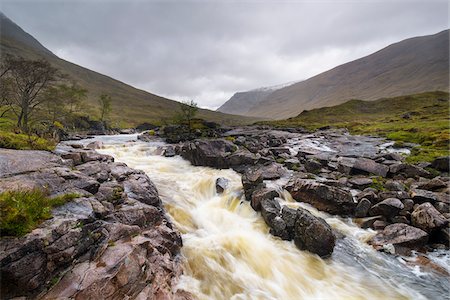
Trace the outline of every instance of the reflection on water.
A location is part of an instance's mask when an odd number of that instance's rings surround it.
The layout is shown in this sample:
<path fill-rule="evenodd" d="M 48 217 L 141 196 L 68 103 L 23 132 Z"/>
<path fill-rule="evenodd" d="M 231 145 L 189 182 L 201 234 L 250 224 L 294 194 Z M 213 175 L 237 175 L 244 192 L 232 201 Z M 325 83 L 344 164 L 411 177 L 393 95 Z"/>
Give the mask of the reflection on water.
<path fill-rule="evenodd" d="M 167 158 L 152 154 L 158 145 L 146 143 L 125 143 L 133 137 L 119 139 L 102 137 L 107 144 L 100 152 L 114 156 L 117 161 L 125 162 L 131 167 L 144 170 L 156 185 L 166 208 L 173 221 L 182 233 L 183 241 L 182 255 L 185 259 L 185 272 L 178 287 L 189 291 L 199 299 L 413 299 L 440 298 L 447 299 L 449 286 L 448 279 L 434 274 L 418 275 L 413 269 L 394 257 L 377 252 L 363 242 L 374 233 L 369 230 L 363 230 L 352 224 L 351 220 L 345 220 L 327 215 L 307 206 L 314 214 L 324 217 L 335 230 L 343 234 L 345 238 L 339 239 L 332 257 L 324 260 L 305 251 L 299 251 L 292 242 L 283 241 L 268 234 L 268 229 L 259 214 L 253 211 L 247 201 L 243 201 L 240 175 L 231 170 L 218 170 L 202 167 L 196 167 L 179 157 Z M 215 193 L 215 181 L 220 176 L 230 180 L 229 188 L 221 196 Z M 293 206 L 304 205 L 293 202 L 288 193 L 284 193 L 282 204 Z"/>

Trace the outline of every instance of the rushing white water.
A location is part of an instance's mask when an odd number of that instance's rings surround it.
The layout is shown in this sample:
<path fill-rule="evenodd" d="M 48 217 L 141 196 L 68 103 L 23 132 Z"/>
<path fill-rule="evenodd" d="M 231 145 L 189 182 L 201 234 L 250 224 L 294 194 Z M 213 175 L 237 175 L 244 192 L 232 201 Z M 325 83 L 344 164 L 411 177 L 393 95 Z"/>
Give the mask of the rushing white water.
<path fill-rule="evenodd" d="M 376 251 L 365 243 L 374 231 L 360 229 L 350 221 L 334 217 L 308 207 L 313 213 L 322 217 L 339 233 L 346 237 L 338 240 L 333 256 L 326 260 L 305 251 L 299 251 L 292 242 L 283 241 L 270 235 L 259 213 L 254 212 L 248 202 L 244 200 L 240 175 L 231 170 L 219 170 L 203 167 L 195 167 L 180 157 L 168 158 L 154 154 L 158 143 L 125 142 L 134 136 L 102 138 L 107 144 L 100 152 L 114 156 L 117 161 L 125 162 L 131 167 L 145 171 L 157 187 L 166 209 L 182 234 L 183 242 L 182 252 L 185 270 L 178 287 L 190 292 L 199 299 L 428 299 L 447 299 L 449 286 L 447 277 L 429 273 L 425 276 L 398 259 Z M 215 181 L 219 176 L 231 180 L 228 189 L 220 195 L 215 192 Z M 288 192 L 283 192 L 282 205 L 296 206 L 303 205 L 293 201 Z"/>

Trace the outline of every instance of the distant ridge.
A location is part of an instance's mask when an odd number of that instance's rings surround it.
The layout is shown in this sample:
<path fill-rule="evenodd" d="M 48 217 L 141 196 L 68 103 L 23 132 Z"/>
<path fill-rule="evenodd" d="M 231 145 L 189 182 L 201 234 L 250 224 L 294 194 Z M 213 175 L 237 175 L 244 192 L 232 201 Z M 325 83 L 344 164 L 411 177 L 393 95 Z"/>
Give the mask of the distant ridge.
<path fill-rule="evenodd" d="M 445 30 L 436 34 L 407 39 L 391 45 L 370 55 L 339 66 L 308 79 L 280 89 L 260 95 L 249 97 L 249 94 L 237 93 L 219 109 L 219 111 L 250 116 L 283 119 L 296 116 L 305 110 L 336 105 L 351 99 L 374 100 L 384 97 L 394 97 L 430 91 L 449 91 L 449 30 Z"/>

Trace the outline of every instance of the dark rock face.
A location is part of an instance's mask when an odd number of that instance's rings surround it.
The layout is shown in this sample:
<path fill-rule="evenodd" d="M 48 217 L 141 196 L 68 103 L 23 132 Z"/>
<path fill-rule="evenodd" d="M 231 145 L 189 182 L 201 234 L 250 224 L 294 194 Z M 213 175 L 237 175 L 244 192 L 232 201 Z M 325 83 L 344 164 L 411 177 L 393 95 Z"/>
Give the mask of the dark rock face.
<path fill-rule="evenodd" d="M 288 191 L 296 201 L 309 203 L 318 209 L 332 214 L 343 215 L 353 215 L 356 205 L 350 192 L 320 183 L 314 180 L 304 179 L 300 179 L 296 177 L 293 177 L 284 188 Z"/>
<path fill-rule="evenodd" d="M 2 298 L 24 297 L 33 298 L 39 294 L 42 299 L 59 299 L 64 298 L 79 299 L 136 298 L 151 299 L 155 297 L 163 299 L 173 298 L 188 299 L 189 295 L 173 291 L 172 286 L 182 271 L 177 257 L 182 244 L 180 235 L 172 226 L 165 214 L 155 186 L 144 173 L 128 168 L 125 164 L 113 163 L 110 157 L 81 149 L 77 150 L 88 155 L 90 159 L 77 162 L 75 169 L 71 159 L 68 165 L 58 156 L 47 152 L 7 150 L 0 149 L 0 157 L 5 159 L 0 162 L 0 191 L 12 189 L 27 189 L 45 185 L 51 195 L 75 192 L 81 196 L 53 210 L 53 218 L 42 223 L 39 227 L 23 237 L 0 238 L 0 257 Z M 21 155 L 28 159 L 20 159 Z M 57 282 L 51 282 L 60 277 Z"/>
<path fill-rule="evenodd" d="M 252 194 L 251 199 L 251 204 L 252 208 L 256 211 L 260 211 L 261 209 L 261 202 L 266 199 L 274 199 L 274 198 L 279 196 L 278 192 L 272 189 L 266 188 L 261 186 L 260 188 L 255 190 Z"/>
<path fill-rule="evenodd" d="M 368 199 L 364 198 L 360 200 L 360 201 L 356 207 L 355 212 L 355 217 L 360 218 L 365 217 L 367 216 L 372 205 L 372 204 Z"/>
<path fill-rule="evenodd" d="M 448 222 L 436 208 L 431 204 L 431 203 L 427 202 L 420 205 L 412 212 L 411 217 L 412 225 L 425 231 L 429 233 L 438 230 L 448 224 Z"/>
<path fill-rule="evenodd" d="M 281 211 L 281 207 L 279 203 L 274 199 L 266 198 L 261 201 L 261 214 L 264 220 L 269 227 L 273 227 L 274 225 L 274 219 L 279 215 Z"/>
<path fill-rule="evenodd" d="M 246 199 L 249 200 L 251 199 L 253 193 L 260 184 L 261 186 L 263 182 L 263 178 L 261 173 L 254 169 L 250 168 L 245 171 L 245 172 L 242 176 L 242 182 L 245 195 Z"/>
<path fill-rule="evenodd" d="M 333 251 L 335 243 L 335 237 L 329 225 L 322 219 L 314 216 L 306 210 L 299 208 L 297 211 L 297 219 L 294 228 L 294 241 L 299 249 L 306 250 L 317 254 L 322 257 L 329 256 Z"/>
<path fill-rule="evenodd" d="M 411 196 L 414 201 L 414 202 L 419 203 L 429 202 L 434 203 L 437 201 L 437 196 L 432 192 L 424 190 L 418 189 L 416 189 L 411 192 Z"/>
<path fill-rule="evenodd" d="M 445 156 L 447 157 L 440 157 L 435 159 L 432 163 L 432 167 L 437 170 L 444 172 L 449 172 L 450 158 L 449 156 Z"/>
<path fill-rule="evenodd" d="M 428 234 L 424 231 L 418 228 L 413 227 L 405 224 L 396 223 L 385 227 L 384 230 L 373 237 L 370 243 L 377 249 L 382 249 L 384 245 L 392 244 L 397 252 L 398 251 L 404 252 L 402 248 L 411 249 L 418 249 L 426 244 L 428 240 Z"/>
<path fill-rule="evenodd" d="M 216 192 L 220 194 L 224 192 L 227 188 L 229 184 L 229 180 L 226 178 L 220 177 L 216 179 L 216 183 L 215 184 L 216 188 Z"/>
<path fill-rule="evenodd" d="M 175 150 L 173 146 L 168 146 L 164 151 L 164 156 L 167 157 L 172 157 L 176 155 L 176 154 Z"/>
<path fill-rule="evenodd" d="M 388 198 L 373 206 L 372 207 L 369 212 L 371 216 L 380 215 L 384 216 L 388 218 L 391 218 L 397 215 L 404 207 L 403 203 L 398 199 L 394 198 Z"/>
<path fill-rule="evenodd" d="M 227 160 L 227 156 L 236 150 L 234 144 L 228 141 L 221 139 L 214 140 L 196 140 L 192 142 L 188 142 L 183 145 L 180 152 L 181 156 L 189 161 L 194 165 L 199 166 L 208 166 L 220 169 L 227 168 L 230 166 Z"/>
<path fill-rule="evenodd" d="M 398 175 L 403 175 L 407 178 L 422 177 L 428 178 L 432 177 L 431 173 L 420 167 L 414 165 L 402 163 L 398 164 L 394 164 L 389 167 L 389 171 L 391 174 Z"/>

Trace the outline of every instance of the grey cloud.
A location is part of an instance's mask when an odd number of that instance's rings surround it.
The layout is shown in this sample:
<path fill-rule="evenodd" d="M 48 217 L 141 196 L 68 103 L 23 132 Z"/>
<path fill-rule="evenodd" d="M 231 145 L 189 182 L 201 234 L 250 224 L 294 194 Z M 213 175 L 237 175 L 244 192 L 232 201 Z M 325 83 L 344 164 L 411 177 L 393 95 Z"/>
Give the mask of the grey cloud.
<path fill-rule="evenodd" d="M 435 33 L 448 27 L 448 4 L 444 1 L 345 1 L 324 2 L 298 1 L 112 1 L 17 1 L 3 0 L 0 9 L 7 15 L 54 52 L 66 59 L 154 93 L 180 100 L 195 99 L 202 107 L 217 108 L 235 92 L 286 82 L 302 80 L 340 64 L 368 54 L 399 40 L 414 36 Z"/>

